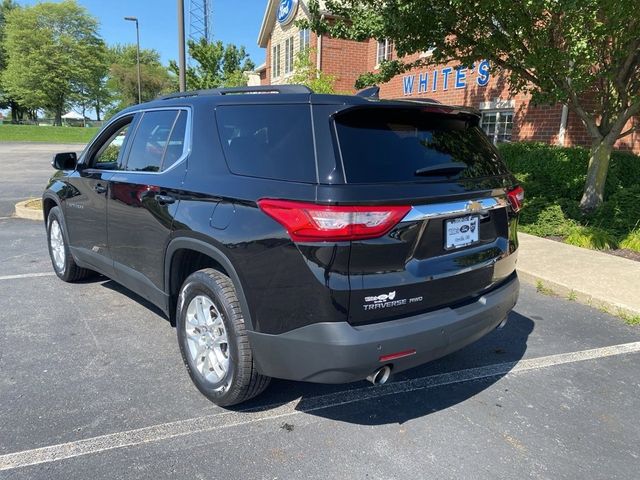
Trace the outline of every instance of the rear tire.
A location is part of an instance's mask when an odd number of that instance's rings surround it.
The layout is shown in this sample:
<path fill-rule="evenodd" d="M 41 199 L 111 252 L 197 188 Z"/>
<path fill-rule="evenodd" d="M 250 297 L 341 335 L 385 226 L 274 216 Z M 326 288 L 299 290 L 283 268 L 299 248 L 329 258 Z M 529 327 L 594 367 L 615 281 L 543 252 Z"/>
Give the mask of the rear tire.
<path fill-rule="evenodd" d="M 85 269 L 78 266 L 72 256 L 68 246 L 68 241 L 65 233 L 64 220 L 61 211 L 59 207 L 53 207 L 50 211 L 47 218 L 47 232 L 48 248 L 54 271 L 59 278 L 66 282 L 74 282 L 82 279 L 93 273 L 91 270 Z"/>
<path fill-rule="evenodd" d="M 242 313 L 234 285 L 230 278 L 218 271 L 209 268 L 195 272 L 186 279 L 179 294 L 176 319 L 177 334 L 182 357 L 191 378 L 198 390 L 218 406 L 230 406 L 244 402 L 264 392 L 271 379 L 257 372 Z"/>

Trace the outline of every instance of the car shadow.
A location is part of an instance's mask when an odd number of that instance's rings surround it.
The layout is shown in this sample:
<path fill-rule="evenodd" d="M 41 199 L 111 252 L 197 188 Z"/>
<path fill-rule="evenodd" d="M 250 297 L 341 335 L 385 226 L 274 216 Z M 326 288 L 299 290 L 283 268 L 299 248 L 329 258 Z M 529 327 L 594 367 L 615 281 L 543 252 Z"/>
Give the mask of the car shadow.
<path fill-rule="evenodd" d="M 237 406 L 226 408 L 237 412 L 247 412 L 271 410 L 297 400 L 296 410 L 311 415 L 342 422 L 365 425 L 401 424 L 449 408 L 472 398 L 493 385 L 506 375 L 524 355 L 527 349 L 527 339 L 534 329 L 534 320 L 513 310 L 504 328 L 491 332 L 476 342 L 443 358 L 392 376 L 388 383 L 376 388 L 366 381 L 338 385 L 320 384 L 273 379 L 268 389 L 256 398 Z M 101 282 L 102 286 L 126 296 L 164 319 L 169 320 L 158 307 L 114 281 L 102 276 L 96 277 L 86 282 Z M 463 372 L 478 368 L 499 366 L 494 373 L 488 368 L 479 372 L 478 378 L 469 379 Z"/>
<path fill-rule="evenodd" d="M 478 341 L 457 352 L 419 367 L 392 376 L 388 383 L 381 387 L 374 387 L 365 381 L 342 385 L 326 385 L 280 380 L 273 380 L 269 388 L 260 396 L 233 409 L 238 411 L 268 410 L 298 399 L 296 410 L 327 419 L 354 424 L 365 425 L 399 424 L 437 412 L 468 400 L 493 385 L 506 375 L 523 356 L 527 348 L 527 340 L 534 328 L 533 320 L 514 311 L 510 313 L 508 322 L 502 329 L 493 331 Z M 488 368 L 478 371 L 477 379 L 467 374 L 469 369 L 476 369 L 480 367 L 496 367 L 495 374 Z M 500 404 L 496 402 L 496 408 L 501 408 Z"/>
<path fill-rule="evenodd" d="M 102 276 L 99 278 L 94 278 L 93 282 L 102 282 L 101 286 L 125 296 L 146 308 L 157 315 L 170 322 L 170 320 L 160 308 L 146 299 L 107 277 Z"/>

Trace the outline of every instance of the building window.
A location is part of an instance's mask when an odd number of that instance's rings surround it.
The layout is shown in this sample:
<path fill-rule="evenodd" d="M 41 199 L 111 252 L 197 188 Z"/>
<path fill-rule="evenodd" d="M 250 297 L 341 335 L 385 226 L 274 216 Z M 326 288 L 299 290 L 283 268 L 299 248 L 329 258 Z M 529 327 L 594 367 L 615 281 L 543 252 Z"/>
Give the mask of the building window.
<path fill-rule="evenodd" d="M 293 71 L 294 57 L 294 37 L 291 37 L 285 40 L 285 64 L 284 73 L 287 74 L 291 73 Z"/>
<path fill-rule="evenodd" d="M 308 29 L 304 29 L 299 31 L 300 50 L 302 51 L 306 50 L 310 48 L 310 30 Z"/>
<path fill-rule="evenodd" d="M 280 76 L 280 68 L 281 64 L 280 55 L 281 48 L 280 47 L 280 43 L 272 47 L 272 78 L 276 78 Z"/>
<path fill-rule="evenodd" d="M 393 43 L 390 39 L 379 40 L 377 46 L 376 64 L 379 65 L 381 64 L 383 60 L 390 60 L 392 55 L 393 47 Z"/>
<path fill-rule="evenodd" d="M 511 138 L 514 114 L 512 110 L 497 110 L 493 111 L 486 111 L 482 112 L 481 127 L 485 132 L 491 141 L 495 144 L 505 142 L 509 142 Z"/>

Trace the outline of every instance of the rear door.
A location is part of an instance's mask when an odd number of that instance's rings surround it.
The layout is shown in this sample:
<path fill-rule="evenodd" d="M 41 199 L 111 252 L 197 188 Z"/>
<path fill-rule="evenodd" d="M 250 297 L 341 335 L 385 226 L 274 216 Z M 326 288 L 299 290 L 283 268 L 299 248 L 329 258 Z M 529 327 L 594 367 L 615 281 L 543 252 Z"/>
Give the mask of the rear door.
<path fill-rule="evenodd" d="M 381 238 L 352 242 L 349 270 L 351 289 L 349 318 L 352 323 L 366 323 L 401 317 L 471 301 L 509 277 L 515 270 L 515 239 L 516 217 L 505 194 L 514 186 L 514 180 L 479 127 L 477 117 L 467 113 L 421 107 L 405 108 L 380 106 L 353 108 L 339 113 L 334 118 L 338 153 L 341 157 L 348 191 L 340 201 L 410 206 L 411 210 L 397 226 Z"/>
<path fill-rule="evenodd" d="M 129 288 L 145 296 L 159 306 L 163 301 L 164 253 L 171 235 L 173 220 L 179 201 L 180 190 L 186 170 L 186 158 L 189 147 L 187 131 L 189 110 L 176 108 L 146 111 L 140 115 L 126 153 L 126 161 L 123 169 L 110 178 L 107 224 L 110 250 L 113 260 L 117 280 Z"/>

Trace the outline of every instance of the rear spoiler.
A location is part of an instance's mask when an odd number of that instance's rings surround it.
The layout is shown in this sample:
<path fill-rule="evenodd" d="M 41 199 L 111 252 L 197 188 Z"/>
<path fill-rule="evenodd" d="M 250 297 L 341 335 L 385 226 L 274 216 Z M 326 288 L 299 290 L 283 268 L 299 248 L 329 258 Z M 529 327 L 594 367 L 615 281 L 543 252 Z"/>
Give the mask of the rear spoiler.
<path fill-rule="evenodd" d="M 479 117 L 481 116 L 481 112 L 477 109 L 472 107 L 461 105 L 450 105 L 444 104 L 438 100 L 427 98 L 414 98 L 416 99 L 399 98 L 391 100 L 394 102 L 409 104 L 425 105 L 438 106 L 444 107 L 448 109 L 448 113 L 455 114 L 468 114 Z"/>
<path fill-rule="evenodd" d="M 351 111 L 376 108 L 378 109 L 383 108 L 415 108 L 422 107 L 422 110 L 449 115 L 456 115 L 473 117 L 476 122 L 481 118 L 481 114 L 479 110 L 470 107 L 446 105 L 439 102 L 435 103 L 422 101 L 408 100 L 381 100 L 377 102 L 369 104 L 349 106 L 336 112 L 331 115 L 332 120 Z"/>

